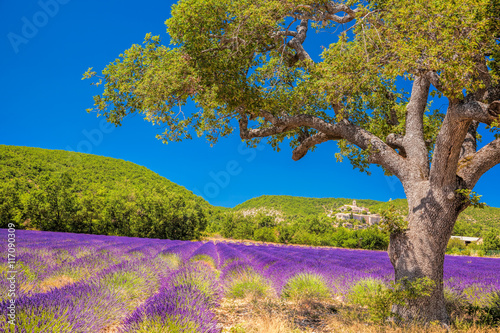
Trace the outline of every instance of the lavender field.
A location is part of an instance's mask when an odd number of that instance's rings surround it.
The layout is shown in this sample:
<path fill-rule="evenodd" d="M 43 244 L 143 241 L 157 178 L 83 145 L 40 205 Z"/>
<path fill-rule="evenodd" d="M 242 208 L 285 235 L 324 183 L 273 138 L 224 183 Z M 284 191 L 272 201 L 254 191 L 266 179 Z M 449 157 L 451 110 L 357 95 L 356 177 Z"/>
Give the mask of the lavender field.
<path fill-rule="evenodd" d="M 16 234 L 16 292 L 15 303 L 16 325 L 9 324 L 7 314 L 10 269 L 5 258 L 0 266 L 0 281 L 2 316 L 0 322 L 0 332 L 222 332 L 214 311 L 224 299 L 246 293 L 244 287 L 265 286 L 254 290 L 272 297 L 286 297 L 290 292 L 290 282 L 305 276 L 314 276 L 327 286 L 329 297 L 341 300 L 358 280 L 375 279 L 389 283 L 393 278 L 392 267 L 385 252 L 339 249 L 333 249 L 227 243 L 197 242 L 120 237 L 18 230 Z M 448 256 L 445 261 L 445 284 L 447 291 L 474 302 L 491 292 L 500 290 L 500 260 L 491 258 L 456 257 Z M 7 240 L 7 231 L 0 228 L 0 237 Z M 2 245 L 2 253 L 7 253 L 6 240 Z M 241 282 L 243 278 L 260 284 Z"/>

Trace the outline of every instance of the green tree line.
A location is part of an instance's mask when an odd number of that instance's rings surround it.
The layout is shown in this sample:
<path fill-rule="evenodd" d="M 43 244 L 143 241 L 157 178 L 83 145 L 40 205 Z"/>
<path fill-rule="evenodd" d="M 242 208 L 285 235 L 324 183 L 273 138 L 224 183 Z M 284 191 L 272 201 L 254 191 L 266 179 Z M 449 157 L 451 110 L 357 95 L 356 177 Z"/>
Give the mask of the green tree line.
<path fill-rule="evenodd" d="M 245 216 L 237 212 L 226 212 L 218 219 L 216 219 L 208 226 L 207 231 L 211 233 L 217 233 L 226 238 L 244 239 L 268 242 L 277 242 L 285 244 L 298 244 L 316 246 L 327 246 L 381 250 L 386 250 L 389 242 L 388 233 L 385 233 L 376 226 L 372 226 L 368 228 L 355 230 L 348 229 L 341 226 L 335 226 L 333 219 L 323 214 L 315 216 L 301 217 L 278 223 L 274 217 L 261 213 L 253 216 L 249 215 Z"/>

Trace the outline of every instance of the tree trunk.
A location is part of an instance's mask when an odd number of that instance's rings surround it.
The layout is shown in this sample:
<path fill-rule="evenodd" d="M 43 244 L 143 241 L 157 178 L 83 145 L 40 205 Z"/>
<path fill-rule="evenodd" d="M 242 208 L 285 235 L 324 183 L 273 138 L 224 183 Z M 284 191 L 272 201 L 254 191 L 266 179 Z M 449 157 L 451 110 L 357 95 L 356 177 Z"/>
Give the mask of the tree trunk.
<path fill-rule="evenodd" d="M 423 296 L 408 300 L 405 305 L 393 305 L 393 312 L 404 321 L 416 320 L 426 322 L 438 321 L 447 325 L 451 321 L 446 309 L 443 288 L 443 266 L 446 247 L 459 213 L 465 208 L 462 198 L 452 190 L 447 191 L 441 188 L 437 189 L 431 188 L 427 182 L 422 182 L 406 190 L 409 205 L 408 228 L 403 232 L 392 234 L 390 239 L 389 256 L 395 271 L 395 278 L 396 282 L 405 280 L 411 282 L 424 277 L 430 278 L 435 284 L 430 296 Z"/>

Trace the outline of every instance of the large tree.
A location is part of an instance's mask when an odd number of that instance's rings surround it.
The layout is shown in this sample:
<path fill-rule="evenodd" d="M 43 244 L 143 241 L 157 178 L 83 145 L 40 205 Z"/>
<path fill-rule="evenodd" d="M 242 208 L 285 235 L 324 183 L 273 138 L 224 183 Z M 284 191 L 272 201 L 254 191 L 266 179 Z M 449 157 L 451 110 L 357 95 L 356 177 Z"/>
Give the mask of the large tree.
<path fill-rule="evenodd" d="M 293 148 L 293 160 L 299 160 L 321 143 L 335 139 L 340 149 L 336 159 L 346 158 L 365 172 L 371 163 L 378 165 L 402 182 L 409 204 L 406 226 L 394 227 L 390 241 L 389 254 L 397 280 L 413 281 L 425 277 L 436 281 L 431 294 L 410 300 L 405 306 L 397 306 L 393 310 L 406 319 L 418 318 L 428 321 L 449 322 L 443 294 L 443 264 L 446 245 L 458 215 L 471 203 L 472 190 L 481 176 L 500 161 L 500 138 L 495 139 L 477 150 L 478 130 L 496 130 L 500 113 L 500 90 L 498 85 L 499 27 L 499 6 L 496 0 L 419 0 L 411 1 L 389 0 L 344 3 L 321 0 L 182 0 L 172 7 L 172 17 L 165 22 L 173 49 L 162 45 L 159 37 L 147 34 L 143 45 L 134 45 L 103 70 L 101 77 L 90 69 L 84 77 L 96 77 L 95 85 L 104 84 L 104 93 L 95 97 L 95 110 L 118 126 L 126 115 L 141 113 L 148 121 L 166 127 L 159 138 L 166 142 L 190 139 L 193 134 L 204 135 L 213 143 L 239 126 L 240 136 L 252 146 L 267 137 L 267 143 L 278 149 L 282 142 L 289 142 Z M 309 38 L 323 38 L 328 45 L 316 54 L 314 44 L 305 41 Z M 185 113 L 182 105 L 195 102 L 198 112 Z M 447 106 L 434 111 L 430 105 L 434 97 Z"/>

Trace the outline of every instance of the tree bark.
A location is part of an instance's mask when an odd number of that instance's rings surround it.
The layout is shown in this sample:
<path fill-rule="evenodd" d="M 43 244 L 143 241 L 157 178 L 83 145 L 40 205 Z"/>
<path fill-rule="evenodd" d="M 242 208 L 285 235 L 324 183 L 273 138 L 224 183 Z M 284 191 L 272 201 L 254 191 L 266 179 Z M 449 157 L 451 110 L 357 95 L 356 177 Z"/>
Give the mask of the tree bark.
<path fill-rule="evenodd" d="M 409 206 L 408 227 L 405 231 L 392 234 L 390 239 L 389 256 L 395 271 L 395 282 L 406 280 L 410 282 L 426 277 L 433 280 L 435 284 L 430 296 L 424 296 L 413 299 L 407 300 L 405 305 L 393 305 L 393 312 L 404 321 L 411 321 L 416 320 L 424 322 L 438 321 L 447 326 L 451 321 L 445 305 L 443 285 L 443 266 L 446 247 L 458 215 L 466 206 L 461 196 L 453 192 L 447 192 L 441 188 L 431 186 L 428 181 L 424 181 L 405 186 Z"/>

